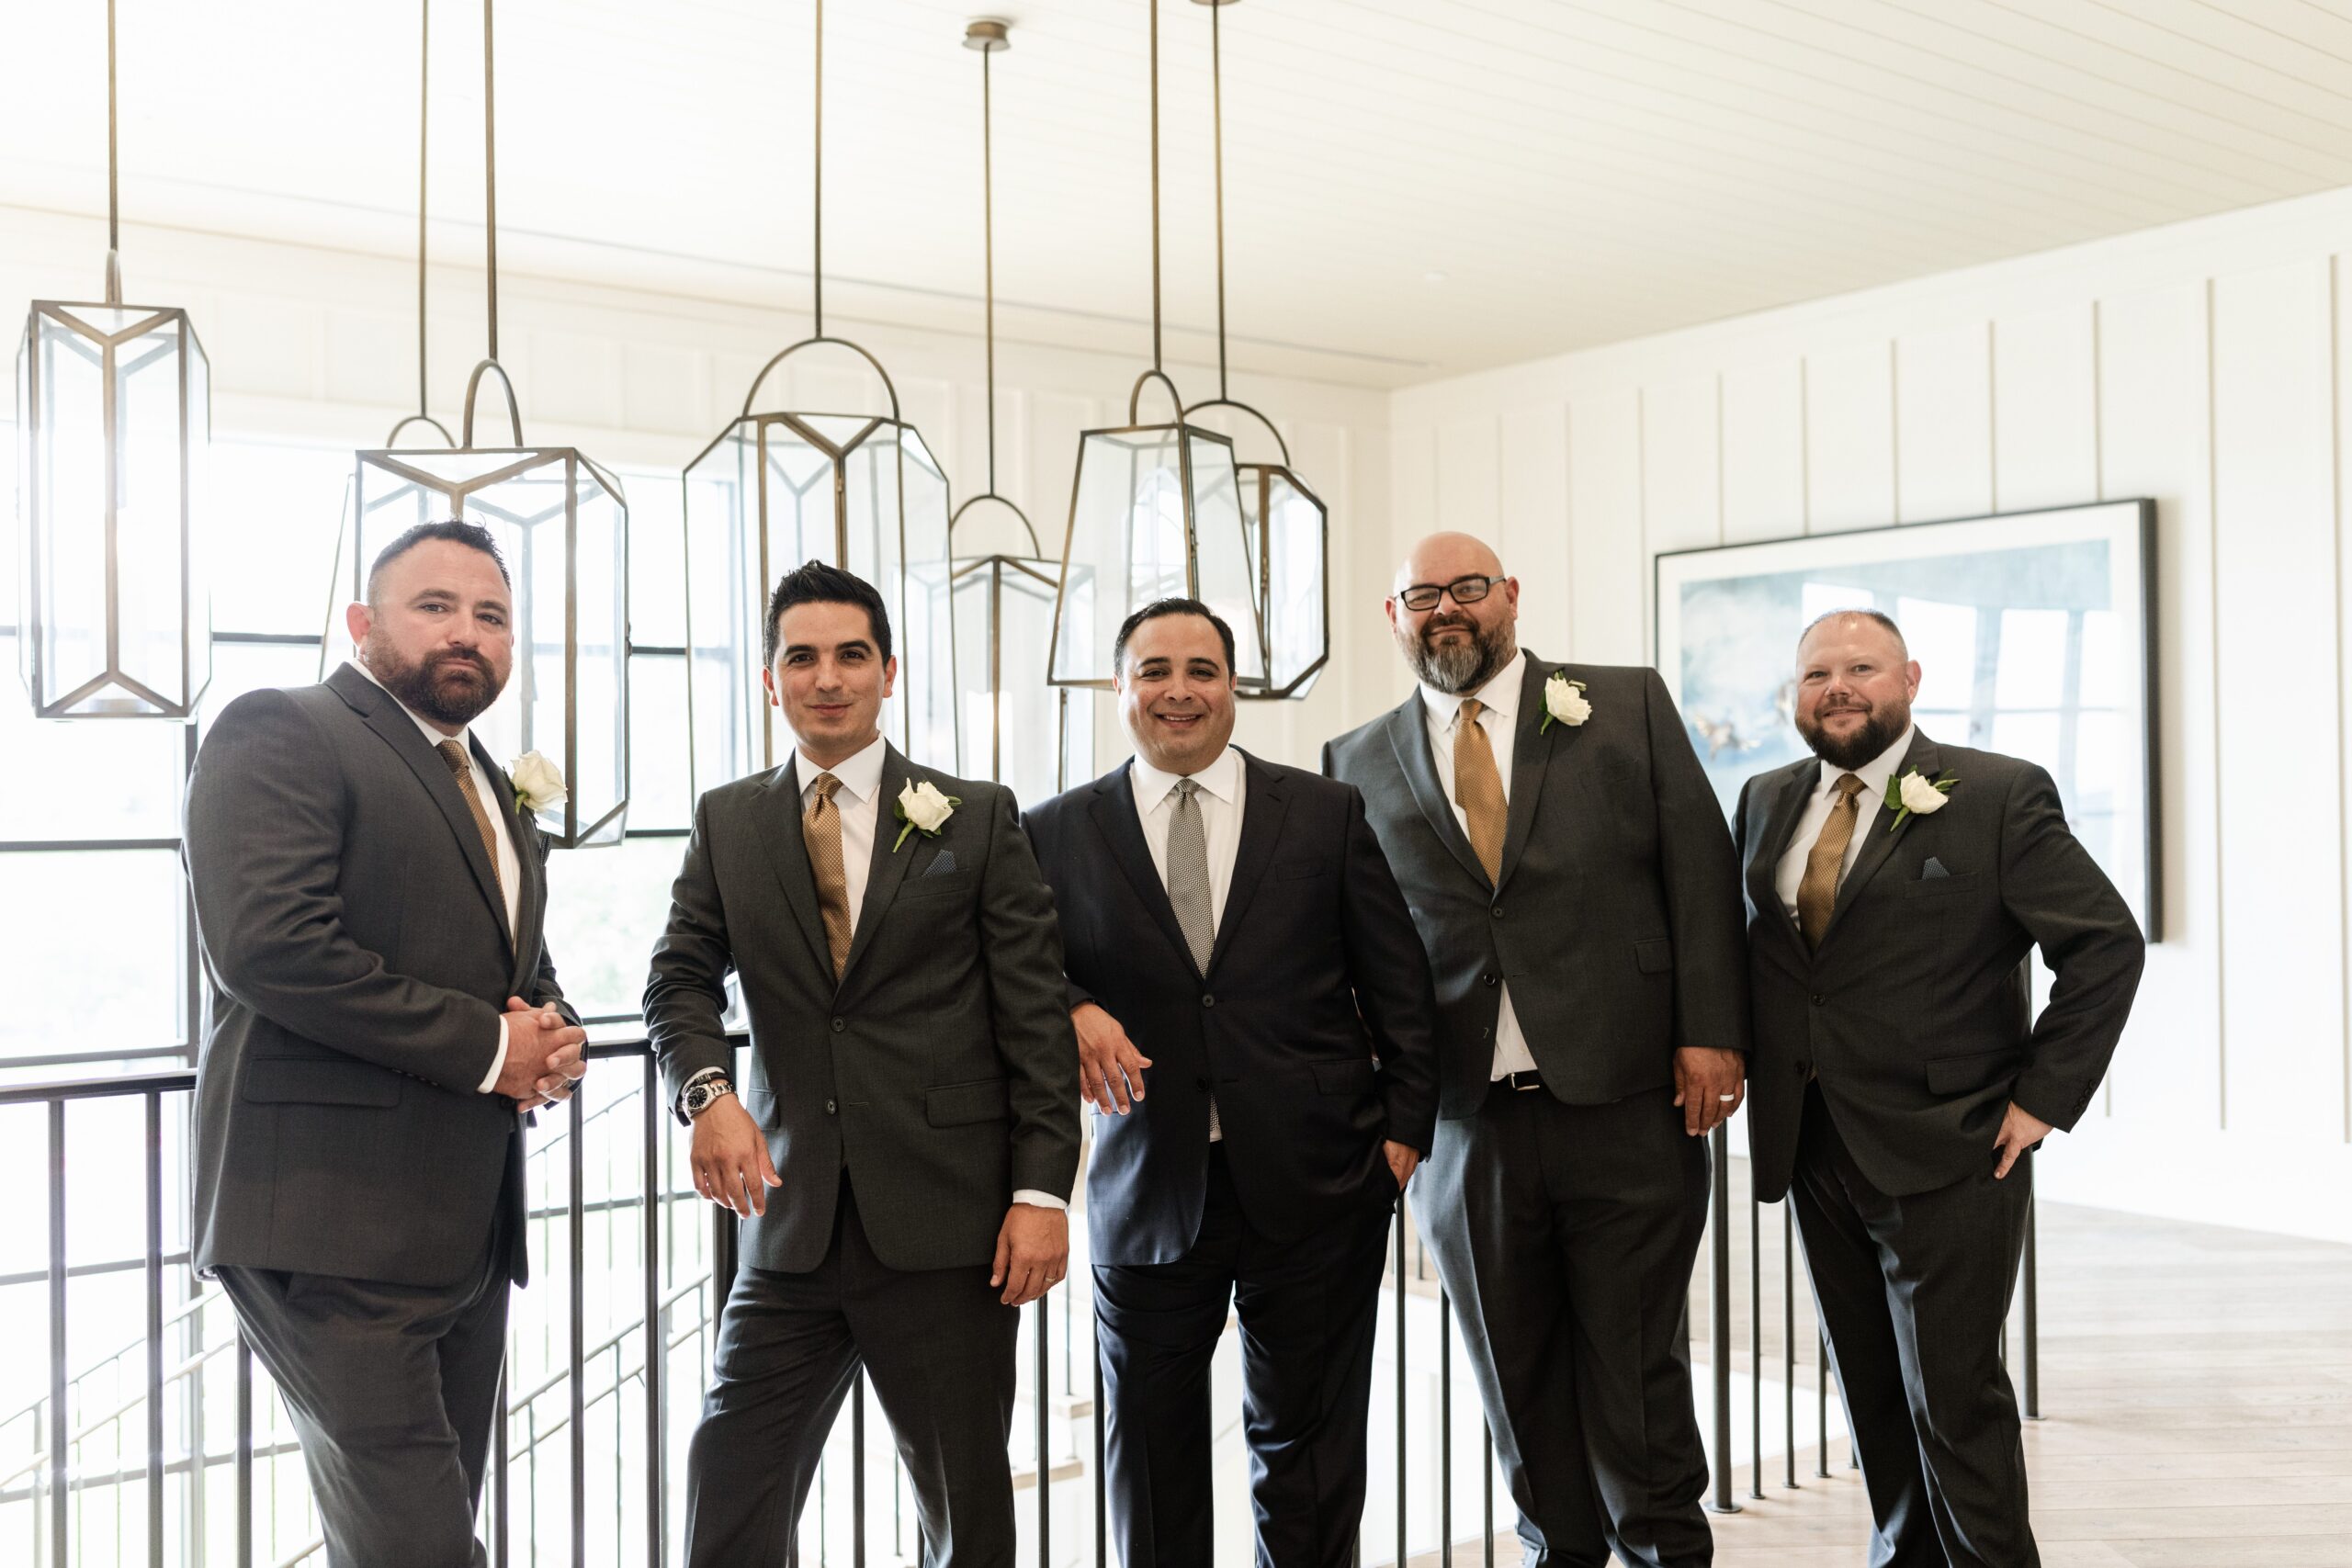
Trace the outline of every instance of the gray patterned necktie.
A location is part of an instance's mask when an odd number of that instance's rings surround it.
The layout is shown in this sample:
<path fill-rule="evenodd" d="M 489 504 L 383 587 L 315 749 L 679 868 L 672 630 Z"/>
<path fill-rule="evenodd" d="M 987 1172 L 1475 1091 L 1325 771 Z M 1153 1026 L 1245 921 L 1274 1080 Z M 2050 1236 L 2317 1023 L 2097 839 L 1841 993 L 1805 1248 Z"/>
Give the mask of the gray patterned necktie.
<path fill-rule="evenodd" d="M 1177 781 L 1167 848 L 1166 878 L 1168 895 L 1198 970 L 1206 976 L 1213 952 L 1215 933 L 1204 822 L 1197 798 L 1200 785 L 1191 777 Z M 1213 1094 L 1209 1105 L 1209 1137 L 1211 1142 L 1221 1140 L 1221 1121 Z"/>
<path fill-rule="evenodd" d="M 1167 892 L 1198 970 L 1205 976 L 1209 965 L 1215 936 L 1204 823 L 1197 797 L 1200 785 L 1189 776 L 1177 781 L 1167 849 Z"/>

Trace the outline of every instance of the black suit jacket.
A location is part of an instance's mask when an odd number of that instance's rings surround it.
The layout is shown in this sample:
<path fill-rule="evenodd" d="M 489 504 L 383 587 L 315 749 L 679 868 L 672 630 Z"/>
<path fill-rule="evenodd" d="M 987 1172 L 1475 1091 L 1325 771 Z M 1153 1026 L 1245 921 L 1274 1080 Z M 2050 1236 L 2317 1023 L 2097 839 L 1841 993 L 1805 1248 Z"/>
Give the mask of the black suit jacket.
<path fill-rule="evenodd" d="M 1812 759 L 1754 777 L 1743 788 L 1734 827 L 1744 856 L 1756 1045 L 1747 1107 L 1754 1184 L 1762 1201 L 1777 1201 L 1791 1183 L 1807 1073 L 1815 1074 L 1841 1135 L 1869 1179 L 1894 1196 L 1930 1190 L 1985 1169 L 2008 1101 L 2060 1129 L 2071 1129 L 2086 1109 L 2120 1039 L 2142 970 L 2145 945 L 2123 899 L 2068 829 L 2054 784 L 2038 765 L 1996 753 L 1939 745 L 1918 732 L 1896 773 L 1958 776 L 1942 809 L 1894 824 L 1883 805 L 1843 884 L 1818 951 L 1808 951 L 1774 881 L 1823 765 Z M 2031 1017 L 2028 953 L 2037 943 L 2055 976 L 2040 1019 Z"/>
<path fill-rule="evenodd" d="M 208 732 L 187 787 L 184 853 L 210 992 L 195 1106 L 195 1262 L 301 1271 L 422 1286 L 454 1284 L 478 1265 L 502 1190 L 511 1209 L 511 1276 L 526 1279 L 519 1121 L 509 1100 L 476 1091 L 495 1054 L 499 1015 L 507 996 L 562 1004 L 543 940 L 546 843 L 481 744 L 520 864 L 519 929 L 511 932 L 493 868 L 451 772 L 391 694 L 346 665 L 319 686 L 249 693 L 224 707 Z"/>
<path fill-rule="evenodd" d="M 1430 979 L 1402 898 L 1354 789 L 1247 755 L 1237 863 L 1205 976 L 1196 967 L 1144 838 L 1127 765 L 1034 807 L 1025 819 L 1061 916 L 1070 1008 L 1089 999 L 1106 1009 L 1154 1066 L 1145 1073 L 1147 1095 L 1126 1116 L 1098 1115 L 1089 1176 L 1090 1256 L 1099 1264 L 1153 1264 L 1181 1259 L 1196 1241 L 1206 1188 L 1209 1100 L 1214 1091 L 1237 1196 L 1251 1226 L 1277 1241 L 1308 1235 L 1365 1202 L 1393 1202 L 1397 1191 L 1379 1149 L 1385 1138 L 1427 1152 L 1433 1129 L 1436 1070 Z"/>
<path fill-rule="evenodd" d="M 1682 1046 L 1747 1049 L 1747 1016 L 1736 863 L 1719 807 L 1661 679 L 1650 669 L 1551 665 L 1529 653 L 1520 702 L 1499 885 L 1488 880 L 1438 778 L 1420 694 L 1324 748 L 1324 772 L 1358 786 L 1409 904 L 1436 979 L 1443 1045 L 1442 1116 L 1473 1115 L 1487 1095 L 1503 981 L 1546 1089 L 1565 1103 L 1602 1103 L 1672 1083 L 1672 1051 Z M 1582 726 L 1544 725 L 1544 682 L 1559 671 L 1585 683 L 1592 714 Z"/>
<path fill-rule="evenodd" d="M 1066 1005 L 1053 906 L 1006 789 L 912 765 L 894 747 L 887 749 L 868 883 L 842 977 L 834 978 L 801 825 L 798 759 L 703 795 L 643 1001 L 647 1025 L 673 1096 L 702 1068 L 733 1066 L 722 1020 L 727 976 L 739 976 L 753 1042 L 738 1091 L 765 1135 L 782 1185 L 767 1194 L 766 1213 L 742 1223 L 743 1260 L 768 1271 L 806 1272 L 820 1264 L 831 1242 L 842 1171 L 847 1169 L 874 1253 L 891 1269 L 912 1270 L 989 1265 L 1013 1190 L 1070 1194 L 1080 1153 L 1077 1052 Z M 935 838 L 900 834 L 891 806 L 910 779 L 962 801 Z"/>

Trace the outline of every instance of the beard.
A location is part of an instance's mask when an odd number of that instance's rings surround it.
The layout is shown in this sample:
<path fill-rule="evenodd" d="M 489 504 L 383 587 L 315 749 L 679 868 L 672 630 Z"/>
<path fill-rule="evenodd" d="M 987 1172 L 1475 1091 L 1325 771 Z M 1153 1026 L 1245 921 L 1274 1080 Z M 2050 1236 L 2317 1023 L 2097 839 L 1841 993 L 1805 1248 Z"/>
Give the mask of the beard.
<path fill-rule="evenodd" d="M 1512 629 L 1507 620 L 1484 628 L 1468 614 L 1456 611 L 1432 615 L 1417 632 L 1399 627 L 1396 638 L 1416 677 L 1430 689 L 1452 695 L 1479 690 L 1516 652 Z M 1446 628 L 1461 628 L 1471 634 L 1467 641 L 1435 643 L 1432 635 Z"/>
<path fill-rule="evenodd" d="M 1911 721 L 1907 705 L 1895 709 L 1868 708 L 1865 723 L 1843 737 L 1830 735 L 1816 718 L 1810 722 L 1801 716 L 1795 720 L 1801 735 L 1819 759 L 1846 773 L 1855 771 L 1879 756 L 1899 739 Z M 1855 711 L 1849 707 L 1841 707 L 1831 712 Z"/>
<path fill-rule="evenodd" d="M 368 671 L 406 707 L 436 724 L 461 728 L 469 725 L 497 699 L 504 684 L 485 658 L 469 649 L 444 649 L 417 662 L 405 661 L 386 641 L 371 637 L 363 650 Z"/>

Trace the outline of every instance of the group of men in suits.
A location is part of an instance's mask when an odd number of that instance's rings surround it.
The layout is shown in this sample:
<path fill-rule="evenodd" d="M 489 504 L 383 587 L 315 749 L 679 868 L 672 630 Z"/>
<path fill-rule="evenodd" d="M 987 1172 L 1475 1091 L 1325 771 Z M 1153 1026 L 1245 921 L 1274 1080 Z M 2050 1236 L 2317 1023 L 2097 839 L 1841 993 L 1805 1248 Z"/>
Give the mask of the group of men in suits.
<path fill-rule="evenodd" d="M 1115 695 L 1133 760 L 1023 814 L 1006 789 L 915 765 L 879 733 L 898 671 L 883 598 L 854 575 L 811 562 L 778 583 L 766 612 L 763 690 L 795 744 L 786 762 L 702 796 L 643 1003 L 700 1192 L 741 1216 L 741 1252 L 689 1462 L 688 1562 L 781 1567 L 837 1409 L 863 1368 L 909 1468 L 928 1568 L 1012 1563 L 1012 1420 L 1017 1309 L 1063 1280 L 1083 1102 L 1093 1109 L 1087 1212 L 1113 1536 L 1125 1568 L 1207 1568 L 1213 1560 L 1211 1360 L 1228 1314 L 1238 1318 L 1257 1560 L 1263 1568 L 1341 1568 L 1356 1548 L 1383 1239 L 1406 1190 L 1459 1315 L 1530 1564 L 1685 1566 L 1711 1561 L 1685 1304 L 1709 1190 L 1705 1134 L 1747 1105 L 1757 1190 L 1791 1195 L 1874 1509 L 1873 1565 L 2034 1563 L 2015 1402 L 1997 1356 L 2036 1142 L 2081 1115 L 2118 1039 L 2142 961 L 2139 933 L 2030 763 L 1928 741 L 1908 719 L 1919 676 L 1893 623 L 1870 612 L 1824 618 L 1798 648 L 1797 722 L 1816 758 L 1749 782 L 1731 829 L 1655 671 L 1550 664 L 1518 646 L 1519 586 L 1479 540 L 1437 534 L 1405 560 L 1385 611 L 1416 688 L 1396 709 L 1326 746 L 1318 774 L 1236 749 L 1233 630 L 1196 600 L 1138 606 L 1117 635 Z M 187 861 L 213 998 L 199 1080 L 198 1266 L 217 1271 L 299 1423 L 335 1566 L 481 1562 L 474 1532 L 509 1281 L 523 1280 L 519 1114 L 572 1092 L 582 1041 L 544 953 L 541 843 L 509 784 L 465 733 L 512 666 L 503 564 L 481 530 L 441 523 L 388 547 L 351 616 L 356 659 L 319 688 L 240 698 L 207 736 L 188 800 Z M 721 1024 L 733 982 L 751 1021 L 752 1047 L 738 1063 Z M 2036 1019 L 2023 962 L 2038 945 L 2057 980 Z"/>

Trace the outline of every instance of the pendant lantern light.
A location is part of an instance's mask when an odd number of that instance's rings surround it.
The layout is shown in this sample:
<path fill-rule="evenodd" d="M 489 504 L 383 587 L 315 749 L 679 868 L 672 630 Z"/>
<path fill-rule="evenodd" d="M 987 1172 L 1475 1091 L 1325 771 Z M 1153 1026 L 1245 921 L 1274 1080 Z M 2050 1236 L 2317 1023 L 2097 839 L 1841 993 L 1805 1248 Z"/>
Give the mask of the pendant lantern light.
<path fill-rule="evenodd" d="M 993 311 L 992 137 L 990 56 L 1010 47 L 1008 23 L 986 18 L 969 23 L 964 42 L 981 55 L 988 459 L 988 488 L 957 506 L 949 526 L 969 528 L 993 507 L 1000 520 L 1017 521 L 1027 552 L 956 557 L 952 570 L 961 714 L 962 774 L 1003 783 L 1024 803 L 1034 804 L 1057 793 L 1092 770 L 1093 698 L 1046 681 L 1059 563 L 1041 558 L 1035 530 L 1022 508 L 997 491 Z"/>
<path fill-rule="evenodd" d="M 1150 0 L 1149 17 L 1153 362 L 1132 388 L 1126 426 L 1082 432 L 1057 593 L 1049 676 L 1055 685 L 1107 688 L 1116 673 L 1112 660 L 1116 630 L 1130 610 L 1150 601 L 1170 596 L 1201 599 L 1230 625 L 1236 639 L 1236 675 L 1244 692 L 1266 689 L 1267 674 L 1253 565 L 1231 440 L 1191 421 L 1163 365 L 1160 273 L 1158 0 Z M 1145 385 L 1155 380 L 1167 394 L 1174 417 L 1164 423 L 1138 423 Z"/>
<path fill-rule="evenodd" d="M 46 718 L 140 717 L 186 722 L 192 717 L 211 676 L 211 628 L 204 533 L 209 475 L 209 365 L 185 310 L 122 304 L 119 263 L 119 146 L 115 5 L 107 6 L 107 249 L 103 303 L 34 300 L 17 357 L 19 604 L 16 630 L 19 666 L 37 716 Z"/>
<path fill-rule="evenodd" d="M 823 288 L 823 2 L 816 0 L 814 61 L 813 333 L 774 355 L 755 377 L 738 417 L 686 468 L 684 499 L 687 544 L 690 699 L 695 721 L 695 790 L 782 761 L 792 746 L 763 696 L 759 676 L 768 598 L 779 577 L 809 560 L 822 560 L 864 578 L 881 592 L 893 626 L 899 680 L 882 715 L 882 731 L 914 761 L 948 770 L 958 762 L 947 477 L 915 427 L 902 417 L 894 384 L 874 354 L 826 331 Z M 888 414 L 760 408 L 762 387 L 784 361 L 820 345 L 845 350 L 871 367 L 887 397 Z"/>
<path fill-rule="evenodd" d="M 467 383 L 459 439 L 444 448 L 395 446 L 407 426 L 422 423 L 448 441 L 447 432 L 424 411 L 424 132 L 420 130 L 419 411 L 396 424 L 384 448 L 356 453 L 348 590 L 354 599 L 364 593 L 366 573 L 381 547 L 415 524 L 460 519 L 485 526 L 497 538 L 513 577 L 515 663 L 507 689 L 472 728 L 502 761 L 530 750 L 552 756 L 564 774 L 567 798 L 537 813 L 538 826 L 559 848 L 614 844 L 622 839 L 629 790 L 628 678 L 628 509 L 621 481 L 576 448 L 526 444 L 512 379 L 500 363 L 496 248 L 493 0 L 483 0 L 483 28 L 487 353 Z M 485 381 L 494 376 L 509 418 L 511 445 L 480 446 L 475 441 L 477 401 Z"/>
<path fill-rule="evenodd" d="M 1264 651 L 1266 683 L 1239 693 L 1244 698 L 1280 699 L 1306 696 L 1329 660 L 1329 510 L 1295 472 L 1283 434 L 1261 411 L 1230 397 L 1227 377 L 1221 69 L 1221 11 L 1235 0 L 1194 0 L 1209 8 L 1211 20 L 1217 295 L 1218 396 L 1188 408 L 1187 417 L 1209 409 L 1229 409 L 1255 420 L 1272 439 L 1280 461 L 1238 461 L 1236 468 Z"/>

